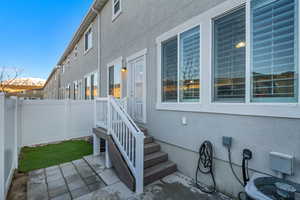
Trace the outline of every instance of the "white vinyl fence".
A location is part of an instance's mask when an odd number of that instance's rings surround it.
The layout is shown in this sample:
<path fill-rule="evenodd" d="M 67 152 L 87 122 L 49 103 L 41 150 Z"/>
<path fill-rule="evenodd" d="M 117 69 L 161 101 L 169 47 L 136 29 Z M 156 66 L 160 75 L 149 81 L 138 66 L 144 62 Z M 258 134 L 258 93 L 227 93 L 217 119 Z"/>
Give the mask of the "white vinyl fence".
<path fill-rule="evenodd" d="M 83 101 L 61 100 L 24 100 L 21 105 L 21 134 L 22 146 L 27 146 L 52 142 L 87 136 L 93 135 L 91 133 L 94 123 L 94 106 L 93 101 Z"/>
<path fill-rule="evenodd" d="M 87 136 L 91 136 L 94 123 L 94 101 L 88 101 L 56 100 L 20 100 L 16 98 L 7 98 L 2 94 L 0 92 L 0 200 L 4 200 L 8 192 L 13 175 L 14 169 L 18 168 L 18 156 L 21 147 L 54 142 Z"/>
<path fill-rule="evenodd" d="M 17 141 L 19 137 L 18 136 L 17 121 L 19 113 L 18 106 L 18 100 L 11 98 L 5 98 L 3 94 L 0 94 L 0 135 L 0 200 L 5 199 L 8 190 L 13 176 L 14 169 L 17 168 L 18 162 L 18 143 Z"/>

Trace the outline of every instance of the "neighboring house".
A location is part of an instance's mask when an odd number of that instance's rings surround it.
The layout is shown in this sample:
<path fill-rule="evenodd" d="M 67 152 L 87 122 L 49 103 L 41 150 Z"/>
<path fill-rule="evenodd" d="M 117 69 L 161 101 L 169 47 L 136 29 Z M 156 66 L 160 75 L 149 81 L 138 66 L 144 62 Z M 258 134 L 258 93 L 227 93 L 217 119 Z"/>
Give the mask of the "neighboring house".
<path fill-rule="evenodd" d="M 64 95 L 75 99 L 92 98 L 91 95 L 104 97 L 112 95 L 118 98 L 129 97 L 129 111 L 134 120 L 149 130 L 149 134 L 153 136 L 162 148 L 177 165 L 179 170 L 190 177 L 194 177 L 198 156 L 198 148 L 203 141 L 210 140 L 214 146 L 216 184 L 220 190 L 236 195 L 241 189 L 231 172 L 228 162 L 227 150 L 222 144 L 222 136 L 233 136 L 232 159 L 236 170 L 240 170 L 241 156 L 244 148 L 252 149 L 254 158 L 249 163 L 250 168 L 257 172 L 275 175 L 269 165 L 269 152 L 274 151 L 293 155 L 299 160 L 300 135 L 299 76 L 298 52 L 299 44 L 299 9 L 298 0 L 254 0 L 250 1 L 240 0 L 166 0 L 162 1 L 152 0 L 143 1 L 135 0 L 112 0 L 108 1 L 95 1 L 68 48 L 59 62 L 61 66 L 61 87 Z M 295 162 L 295 175 L 287 178 L 300 182 L 299 162 Z M 97 92 L 91 92 L 92 84 L 91 72 L 96 72 Z M 81 81 L 81 87 L 75 85 L 75 81 Z M 87 36 L 91 29 L 92 39 Z M 77 58 L 73 55 L 77 49 Z M 200 180 L 209 183 L 206 178 Z M 92 48 L 87 48 L 91 42 Z"/>
<path fill-rule="evenodd" d="M 44 99 L 59 99 L 60 97 L 59 91 L 60 85 L 60 69 L 59 67 L 55 67 L 52 71 L 45 84 L 43 90 L 44 95 Z"/>
<path fill-rule="evenodd" d="M 97 13 L 91 9 L 85 17 L 83 21 L 58 63 L 58 66 L 60 66 L 60 96 L 63 98 L 68 98 L 76 100 L 85 100 L 94 99 L 94 97 L 98 96 L 99 89 L 98 88 L 99 81 L 98 74 L 99 63 L 98 62 L 98 37 L 99 39 L 98 30 L 98 23 L 96 19 Z M 101 7 L 103 4 L 99 3 L 99 6 L 96 2 L 95 6 Z"/>
<path fill-rule="evenodd" d="M 43 88 L 38 88 L 40 89 L 35 89 L 25 90 L 20 92 L 12 93 L 8 93 L 7 96 L 16 96 L 20 98 L 32 100 L 39 100 L 44 98 Z"/>
<path fill-rule="evenodd" d="M 4 92 L 7 93 L 7 96 L 17 96 L 22 98 L 31 99 L 42 99 L 43 97 L 42 88 L 44 87 L 45 81 L 44 79 L 36 78 L 17 78 L 15 79 L 7 80 L 3 82 L 3 84 Z"/>

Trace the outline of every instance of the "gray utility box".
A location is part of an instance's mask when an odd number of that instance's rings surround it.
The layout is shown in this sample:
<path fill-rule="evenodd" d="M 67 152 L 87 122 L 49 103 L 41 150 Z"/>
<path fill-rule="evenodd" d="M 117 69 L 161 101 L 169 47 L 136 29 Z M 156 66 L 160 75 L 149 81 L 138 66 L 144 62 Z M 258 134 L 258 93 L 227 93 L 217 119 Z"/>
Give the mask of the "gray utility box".
<path fill-rule="evenodd" d="M 277 172 L 279 172 L 283 174 L 289 175 L 293 175 L 293 174 L 294 156 L 281 153 L 275 152 L 270 152 L 270 163 L 271 169 Z"/>

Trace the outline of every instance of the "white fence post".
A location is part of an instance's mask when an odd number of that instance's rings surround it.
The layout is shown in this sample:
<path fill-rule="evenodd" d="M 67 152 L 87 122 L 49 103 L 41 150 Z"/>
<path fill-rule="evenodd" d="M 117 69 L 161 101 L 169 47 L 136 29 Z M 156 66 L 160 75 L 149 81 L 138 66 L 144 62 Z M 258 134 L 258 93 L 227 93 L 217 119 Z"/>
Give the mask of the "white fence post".
<path fill-rule="evenodd" d="M 5 199 L 5 189 L 6 185 L 5 180 L 5 174 L 4 169 L 5 165 L 4 150 L 5 152 L 4 141 L 4 135 L 5 129 L 4 125 L 5 125 L 4 121 L 5 105 L 5 95 L 2 93 L 0 93 L 0 199 L 3 200 Z"/>
<path fill-rule="evenodd" d="M 65 111 L 64 115 L 65 114 L 64 118 L 65 128 L 64 132 L 65 132 L 64 136 L 64 140 L 66 140 L 68 135 L 69 135 L 70 125 L 69 120 L 70 122 L 69 116 L 70 118 L 70 101 L 71 100 L 67 99 L 65 101 L 64 107 Z"/>
<path fill-rule="evenodd" d="M 143 147 L 144 141 L 144 136 L 142 132 L 140 132 L 138 136 L 137 138 L 136 136 L 136 150 L 135 150 L 137 155 L 136 156 L 136 162 L 137 160 L 136 167 L 136 171 L 137 171 L 135 179 L 136 179 L 136 193 L 140 194 L 143 193 L 144 183 L 144 145 Z"/>
<path fill-rule="evenodd" d="M 93 132 L 92 130 L 93 138 L 93 155 L 96 156 L 100 155 L 100 138 L 97 137 Z M 97 98 L 95 98 L 94 103 L 94 108 L 93 110 L 94 114 L 94 128 L 98 127 L 97 126 Z"/>
<path fill-rule="evenodd" d="M 18 119 L 19 107 L 19 101 L 18 97 L 15 97 L 15 111 L 14 115 L 15 119 L 15 125 L 14 123 L 15 129 L 14 127 L 15 133 L 14 132 L 15 136 L 15 148 L 14 163 L 15 163 L 14 168 L 18 168 L 18 151 L 19 147 L 18 142 L 18 133 L 19 129 L 18 125 L 19 121 L 18 123 L 19 117 Z"/>
<path fill-rule="evenodd" d="M 108 96 L 108 100 L 107 107 L 108 105 L 107 112 L 108 112 L 107 117 L 107 134 L 110 135 L 111 135 L 112 121 L 112 115 L 110 102 L 112 97 Z M 105 149 L 105 163 L 107 168 L 111 168 L 112 166 L 112 164 L 109 156 L 108 149 L 108 142 L 106 139 L 105 146 L 106 144 Z"/>

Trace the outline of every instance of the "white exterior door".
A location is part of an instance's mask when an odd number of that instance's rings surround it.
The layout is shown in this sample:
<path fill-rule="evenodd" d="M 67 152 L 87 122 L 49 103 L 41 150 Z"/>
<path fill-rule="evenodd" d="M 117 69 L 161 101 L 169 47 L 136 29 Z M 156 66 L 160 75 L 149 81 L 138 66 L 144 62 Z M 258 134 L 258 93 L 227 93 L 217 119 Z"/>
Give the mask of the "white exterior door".
<path fill-rule="evenodd" d="M 145 68 L 146 64 L 145 55 L 138 57 L 128 61 L 128 92 L 129 108 L 128 108 L 130 116 L 137 122 L 146 123 L 146 79 Z"/>

